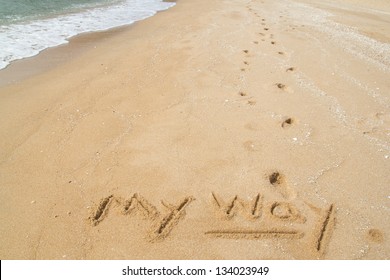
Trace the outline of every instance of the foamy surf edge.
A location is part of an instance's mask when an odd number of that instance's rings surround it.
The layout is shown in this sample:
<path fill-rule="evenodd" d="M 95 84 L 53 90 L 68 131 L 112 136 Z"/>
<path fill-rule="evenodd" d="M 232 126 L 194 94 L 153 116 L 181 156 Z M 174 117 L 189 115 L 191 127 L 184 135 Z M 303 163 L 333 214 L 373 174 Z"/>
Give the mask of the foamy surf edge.
<path fill-rule="evenodd" d="M 34 56 L 48 48 L 66 44 L 71 37 L 84 33 L 91 32 L 102 31 L 121 26 L 128 25 L 155 15 L 159 11 L 165 10 L 175 5 L 175 3 L 158 0 L 126 0 L 126 1 L 109 6 L 94 8 L 77 13 L 69 14 L 47 19 L 37 20 L 21 24 L 4 25 L 0 26 L 0 70 L 5 68 L 13 61 Z"/>

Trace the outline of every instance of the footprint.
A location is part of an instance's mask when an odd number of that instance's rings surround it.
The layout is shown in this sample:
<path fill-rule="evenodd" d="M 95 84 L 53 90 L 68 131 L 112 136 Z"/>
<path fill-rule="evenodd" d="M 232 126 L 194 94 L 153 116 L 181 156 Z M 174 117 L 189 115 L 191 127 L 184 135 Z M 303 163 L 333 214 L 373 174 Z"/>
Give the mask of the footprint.
<path fill-rule="evenodd" d="M 281 90 L 286 92 L 293 93 L 294 91 L 289 87 L 281 83 L 277 83 L 274 85 L 278 87 L 277 88 Z"/>
<path fill-rule="evenodd" d="M 247 69 L 244 68 L 239 69 L 243 72 Z"/>
<path fill-rule="evenodd" d="M 270 183 L 271 183 L 271 185 L 275 186 L 283 184 L 285 181 L 284 176 L 278 172 L 277 171 L 270 174 L 268 178 Z"/>
<path fill-rule="evenodd" d="M 270 29 L 268 28 L 264 28 L 265 31 L 268 31 Z"/>
<path fill-rule="evenodd" d="M 375 114 L 375 117 L 379 120 L 385 123 L 390 123 L 390 114 L 388 113 L 383 112 L 379 112 Z"/>
<path fill-rule="evenodd" d="M 242 62 L 246 65 L 248 65 L 250 64 L 246 61 L 244 61 Z"/>
<path fill-rule="evenodd" d="M 277 88 L 282 90 L 285 91 L 292 93 L 293 91 L 292 89 L 285 85 L 281 83 L 277 83 L 274 85 L 278 87 Z"/>
<path fill-rule="evenodd" d="M 280 55 L 284 55 L 284 52 L 279 51 L 278 54 Z"/>
<path fill-rule="evenodd" d="M 256 104 L 257 102 L 254 100 L 249 100 L 247 103 L 252 106 Z"/>
<path fill-rule="evenodd" d="M 240 93 L 239 91 L 239 95 L 243 97 L 248 95 L 246 93 L 241 91 Z"/>
<path fill-rule="evenodd" d="M 274 187 L 276 191 L 280 193 L 285 199 L 292 199 L 296 197 L 296 195 L 295 191 L 288 186 L 286 180 L 285 176 L 278 171 L 275 171 L 268 175 L 268 180 L 270 184 Z"/>
<path fill-rule="evenodd" d="M 249 52 L 249 50 L 243 50 L 244 53 L 248 54 Z"/>
<path fill-rule="evenodd" d="M 367 234 L 368 239 L 373 242 L 378 243 L 382 243 L 384 239 L 383 235 L 381 231 L 377 229 L 370 229 Z"/>
<path fill-rule="evenodd" d="M 253 41 L 254 44 L 258 44 L 260 42 L 256 41 Z"/>
<path fill-rule="evenodd" d="M 281 125 L 283 128 L 286 128 L 290 126 L 294 123 L 294 120 L 292 118 L 288 118 L 284 120 Z"/>
<path fill-rule="evenodd" d="M 286 72 L 291 72 L 295 71 L 295 68 L 294 67 L 290 67 L 286 69 Z"/>

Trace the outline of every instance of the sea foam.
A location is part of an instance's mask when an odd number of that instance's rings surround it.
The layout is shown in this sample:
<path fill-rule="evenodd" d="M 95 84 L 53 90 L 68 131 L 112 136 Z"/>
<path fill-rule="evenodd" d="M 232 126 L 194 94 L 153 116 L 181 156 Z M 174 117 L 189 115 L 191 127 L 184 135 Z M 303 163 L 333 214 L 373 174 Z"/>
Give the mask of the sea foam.
<path fill-rule="evenodd" d="M 174 5 L 174 3 L 163 2 L 160 0 L 126 0 L 114 5 L 88 9 L 77 13 L 67 14 L 45 19 L 35 20 L 29 22 L 14 24 L 0 26 L 0 69 L 4 68 L 11 62 L 15 60 L 33 56 L 45 49 L 67 43 L 69 38 L 76 35 L 87 32 L 100 31 L 120 26 L 127 25 L 154 15 L 156 12 L 168 9 Z"/>

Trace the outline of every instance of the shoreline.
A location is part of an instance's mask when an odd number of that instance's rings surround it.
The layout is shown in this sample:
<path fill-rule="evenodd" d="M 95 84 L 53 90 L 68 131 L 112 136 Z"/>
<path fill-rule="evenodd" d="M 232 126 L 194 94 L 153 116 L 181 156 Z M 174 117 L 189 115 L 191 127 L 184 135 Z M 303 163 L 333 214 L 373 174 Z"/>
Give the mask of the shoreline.
<path fill-rule="evenodd" d="M 75 59 L 80 55 L 94 47 L 94 44 L 99 44 L 112 37 L 117 35 L 141 22 L 150 18 L 139 20 L 129 24 L 116 27 L 105 30 L 86 32 L 73 36 L 67 39 L 68 42 L 57 46 L 47 48 L 33 56 L 20 59 L 13 61 L 3 69 L 0 69 L 0 88 L 20 82 L 36 75 L 42 74 L 53 69 L 58 66 L 65 63 L 70 59 Z M 162 11 L 157 11 L 156 14 L 150 17 L 157 16 L 160 12 L 165 12 L 175 7 L 175 6 Z M 163 0 L 163 2 L 168 2 L 177 3 L 177 0 Z"/>
<path fill-rule="evenodd" d="M 128 30 L 141 22 L 150 19 L 147 18 L 142 20 L 126 25 L 116 27 L 105 30 L 88 32 L 73 36 L 68 39 L 68 43 L 48 48 L 33 56 L 12 61 L 6 68 L 0 70 L 0 88 L 17 83 L 34 76 L 42 74 L 55 68 L 65 63 L 70 59 L 75 59 L 87 51 L 92 49 L 95 44 L 99 44 L 110 38 Z M 328 3 L 308 1 L 300 1 L 303 3 L 310 4 L 313 6 L 320 7 L 333 12 L 336 20 L 341 23 L 357 26 L 362 33 L 367 36 L 371 36 L 376 40 L 383 43 L 390 43 L 390 35 L 386 36 L 385 34 L 390 34 L 390 27 L 383 29 L 381 34 L 377 33 L 373 33 L 368 29 L 373 27 L 380 28 L 372 21 L 368 27 L 359 23 L 360 19 L 357 14 L 349 19 L 343 18 L 343 11 L 348 12 L 346 7 L 348 7 L 344 2 L 344 8 L 336 8 L 335 2 Z M 379 12 L 369 5 L 365 6 L 360 3 L 356 7 L 359 9 L 372 9 L 372 11 Z M 153 17 L 157 16 L 160 13 L 173 9 L 175 6 L 166 10 L 157 12 Z M 180 0 L 163 0 L 163 2 L 169 2 L 178 3 Z M 390 12 L 390 7 L 385 10 Z M 352 17 L 355 14 L 351 13 Z M 383 19 L 387 18 L 384 15 Z M 387 6 L 380 6 L 382 8 Z"/>
<path fill-rule="evenodd" d="M 40 73 L 0 88 L 0 219 L 0 259 L 219 259 L 334 259 L 390 259 L 390 225 L 382 222 L 389 217 L 390 147 L 390 92 L 388 47 L 375 38 L 386 38 L 388 16 L 378 17 L 359 12 L 345 0 L 348 11 L 340 21 L 340 11 L 329 11 L 320 6 L 303 4 L 299 0 L 250 2 L 215 0 L 181 1 L 172 8 L 118 31 L 81 36 L 68 45 L 47 54 L 47 59 L 67 53 L 69 58 Z M 31 68 L 39 60 L 45 60 L 44 55 L 31 60 Z"/>
<path fill-rule="evenodd" d="M 103 31 L 91 32 L 76 35 L 68 39 L 68 43 L 53 47 L 48 48 L 42 51 L 38 54 L 34 56 L 16 60 L 11 62 L 6 68 L 0 70 L 0 88 L 19 83 L 27 79 L 47 72 L 68 62 L 69 60 L 73 60 L 94 48 L 95 45 L 100 44 L 108 39 L 121 33 L 133 27 L 137 22 L 129 25 L 118 27 Z"/>

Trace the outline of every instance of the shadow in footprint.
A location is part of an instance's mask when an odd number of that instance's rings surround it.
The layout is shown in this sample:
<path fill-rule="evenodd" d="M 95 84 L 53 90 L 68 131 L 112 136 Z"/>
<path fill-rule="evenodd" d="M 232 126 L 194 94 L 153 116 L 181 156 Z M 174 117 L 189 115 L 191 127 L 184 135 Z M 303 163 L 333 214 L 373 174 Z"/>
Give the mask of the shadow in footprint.
<path fill-rule="evenodd" d="M 293 93 L 293 90 L 289 87 L 284 84 L 280 83 L 276 83 L 275 86 L 279 89 L 286 92 Z"/>
<path fill-rule="evenodd" d="M 294 119 L 292 118 L 288 118 L 286 119 L 282 122 L 281 127 L 284 128 L 290 127 L 294 122 Z"/>
<path fill-rule="evenodd" d="M 280 174 L 280 173 L 276 171 L 269 175 L 269 181 L 273 186 L 280 185 L 283 183 L 284 183 L 285 179 L 284 181 L 284 176 Z"/>

